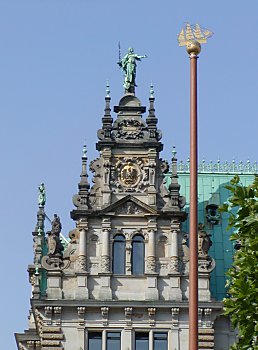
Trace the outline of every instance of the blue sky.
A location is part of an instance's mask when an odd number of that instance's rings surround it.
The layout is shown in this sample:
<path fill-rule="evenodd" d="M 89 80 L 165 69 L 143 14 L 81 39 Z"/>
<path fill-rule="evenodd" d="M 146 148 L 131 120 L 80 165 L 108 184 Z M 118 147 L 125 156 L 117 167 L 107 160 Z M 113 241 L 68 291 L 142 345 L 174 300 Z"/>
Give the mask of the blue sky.
<path fill-rule="evenodd" d="M 75 226 L 69 218 L 69 212 L 73 207 L 71 199 L 77 188 L 81 166 L 80 161 L 82 145 L 87 142 L 89 160 L 94 159 L 97 155 L 95 148 L 97 130 L 100 126 L 103 114 L 106 79 L 110 82 L 112 105 L 117 104 L 123 93 L 122 75 L 117 65 L 119 40 L 123 55 L 131 45 L 137 53 L 149 56 L 138 65 L 137 78 L 138 87 L 136 93 L 144 105 L 148 103 L 149 82 L 154 82 L 156 101 L 156 113 L 159 119 L 159 127 L 163 132 L 164 151 L 162 156 L 169 159 L 172 145 L 177 145 L 178 158 L 186 160 L 189 153 L 189 60 L 184 48 L 178 48 L 177 36 L 185 22 L 198 23 L 216 33 L 203 48 L 198 62 L 199 120 L 199 156 L 208 160 L 245 160 L 257 161 L 257 98 L 258 72 L 257 67 L 258 47 L 257 42 L 258 0 L 240 1 L 205 1 L 133 0 L 129 1 L 51 0 L 0 0 L 0 104 L 1 126 L 0 130 L 1 168 L 0 198 L 2 242 L 1 262 L 2 270 L 2 286 L 0 292 L 2 319 L 0 330 L 1 343 L 5 349 L 15 349 L 13 333 L 23 331 L 27 326 L 30 291 L 26 269 L 28 264 L 32 262 L 32 231 L 36 222 L 37 200 L 37 187 L 40 182 L 45 182 L 47 191 L 46 213 L 50 216 L 57 212 L 61 218 L 65 235 Z"/>

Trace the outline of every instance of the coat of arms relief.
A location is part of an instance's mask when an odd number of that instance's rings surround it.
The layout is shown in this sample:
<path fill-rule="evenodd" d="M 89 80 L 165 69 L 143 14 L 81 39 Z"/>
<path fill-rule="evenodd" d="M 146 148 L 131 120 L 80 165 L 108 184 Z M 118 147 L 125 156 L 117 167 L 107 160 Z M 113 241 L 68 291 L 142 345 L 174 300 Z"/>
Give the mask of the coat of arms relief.
<path fill-rule="evenodd" d="M 133 157 L 118 157 L 115 158 L 111 167 L 111 176 L 110 185 L 111 189 L 115 192 L 145 192 L 149 184 L 149 166 L 147 158 Z"/>

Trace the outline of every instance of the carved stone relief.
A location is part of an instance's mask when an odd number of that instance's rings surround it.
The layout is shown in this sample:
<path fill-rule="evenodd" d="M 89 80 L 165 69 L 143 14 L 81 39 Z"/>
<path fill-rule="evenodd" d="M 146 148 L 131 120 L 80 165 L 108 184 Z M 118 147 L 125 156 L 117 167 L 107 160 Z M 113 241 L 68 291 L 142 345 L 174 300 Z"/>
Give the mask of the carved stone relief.
<path fill-rule="evenodd" d="M 118 123 L 118 129 L 116 137 L 118 138 L 131 139 L 138 139 L 143 138 L 144 134 L 142 129 L 144 125 L 144 123 L 134 119 L 125 119 Z"/>
<path fill-rule="evenodd" d="M 149 183 L 149 166 L 147 158 L 135 157 L 118 157 L 113 160 L 113 163 L 111 169 L 111 176 L 110 181 L 111 189 L 115 192 L 143 192 L 147 190 Z"/>
<path fill-rule="evenodd" d="M 117 208 L 115 213 L 118 214 L 142 214 L 145 212 L 142 209 L 133 202 L 131 201 L 129 201 L 125 203 L 124 204 Z"/>
<path fill-rule="evenodd" d="M 114 129 L 112 133 L 112 136 L 116 139 L 134 140 L 138 140 L 144 138 L 144 130 L 146 127 L 144 121 L 138 118 L 130 118 L 126 119 L 118 120 L 114 123 Z"/>
<path fill-rule="evenodd" d="M 148 256 L 147 259 L 147 272 L 154 273 L 156 272 L 156 258 L 153 256 Z"/>
<path fill-rule="evenodd" d="M 106 273 L 110 272 L 110 257 L 106 255 L 105 256 L 101 256 L 101 272 Z"/>

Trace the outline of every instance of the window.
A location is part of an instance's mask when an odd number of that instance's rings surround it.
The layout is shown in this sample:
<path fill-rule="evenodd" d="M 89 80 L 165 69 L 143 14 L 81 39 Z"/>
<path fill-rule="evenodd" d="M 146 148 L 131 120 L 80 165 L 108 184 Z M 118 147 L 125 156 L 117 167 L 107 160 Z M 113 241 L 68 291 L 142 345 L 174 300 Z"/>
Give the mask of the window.
<path fill-rule="evenodd" d="M 136 333 L 135 334 L 135 350 L 148 350 L 149 348 L 149 333 L 143 332 L 138 332 Z"/>
<path fill-rule="evenodd" d="M 120 350 L 121 346 L 120 341 L 120 332 L 107 332 L 106 339 L 106 350 Z"/>
<path fill-rule="evenodd" d="M 117 235 L 116 235 L 114 239 L 113 252 L 113 273 L 116 274 L 125 274 L 125 238 L 123 235 L 119 234 Z"/>
<path fill-rule="evenodd" d="M 153 350 L 168 350 L 167 333 L 154 333 L 153 336 L 153 341 L 154 343 Z"/>
<path fill-rule="evenodd" d="M 121 348 L 121 333 L 119 332 L 108 332 L 104 333 L 100 332 L 88 332 L 88 350 L 102 350 L 102 337 L 104 337 L 104 345 L 106 341 L 106 350 L 120 350 Z"/>
<path fill-rule="evenodd" d="M 132 246 L 132 274 L 135 275 L 143 275 L 144 273 L 144 264 L 145 266 L 144 259 L 144 252 L 145 248 L 144 239 L 141 235 L 136 235 L 133 237 Z"/>
<path fill-rule="evenodd" d="M 101 350 L 102 348 L 102 332 L 89 332 L 88 335 L 88 350 Z"/>

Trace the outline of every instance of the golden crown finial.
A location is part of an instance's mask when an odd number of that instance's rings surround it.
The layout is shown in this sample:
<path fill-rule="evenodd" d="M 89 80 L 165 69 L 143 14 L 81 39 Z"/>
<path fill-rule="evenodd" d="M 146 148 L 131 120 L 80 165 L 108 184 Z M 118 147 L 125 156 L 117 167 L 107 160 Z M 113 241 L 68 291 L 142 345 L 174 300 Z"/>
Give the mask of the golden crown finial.
<path fill-rule="evenodd" d="M 178 40 L 179 46 L 186 46 L 187 51 L 189 55 L 193 54 L 197 55 L 200 53 L 201 49 L 201 44 L 206 43 L 208 38 L 212 36 L 213 32 L 203 28 L 201 28 L 199 24 L 191 25 L 188 22 L 182 29 L 178 35 Z"/>

